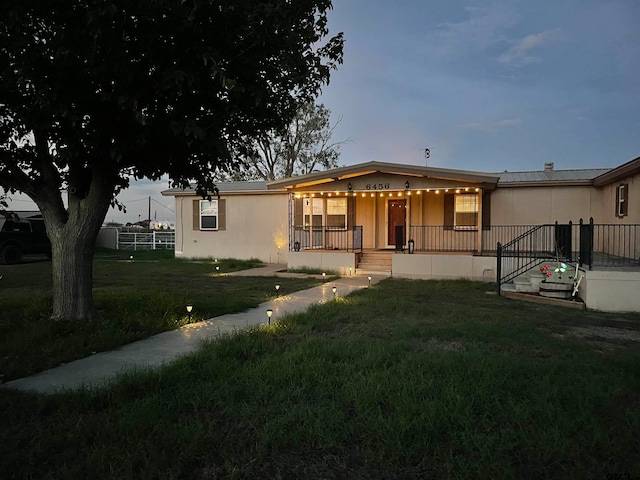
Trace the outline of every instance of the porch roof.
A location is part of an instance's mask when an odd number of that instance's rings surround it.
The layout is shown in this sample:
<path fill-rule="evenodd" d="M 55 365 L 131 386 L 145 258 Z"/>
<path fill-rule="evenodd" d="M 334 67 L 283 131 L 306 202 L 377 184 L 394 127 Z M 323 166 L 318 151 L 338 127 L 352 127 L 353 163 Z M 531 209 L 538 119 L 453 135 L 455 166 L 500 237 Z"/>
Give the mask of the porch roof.
<path fill-rule="evenodd" d="M 446 180 L 454 180 L 482 184 L 483 188 L 490 190 L 494 189 L 499 179 L 499 175 L 478 172 L 427 167 L 379 162 L 370 162 L 323 171 L 310 173 L 305 175 L 267 182 L 267 189 L 289 189 L 314 186 L 338 181 L 375 173 L 379 173 L 422 178 L 434 178 Z"/>

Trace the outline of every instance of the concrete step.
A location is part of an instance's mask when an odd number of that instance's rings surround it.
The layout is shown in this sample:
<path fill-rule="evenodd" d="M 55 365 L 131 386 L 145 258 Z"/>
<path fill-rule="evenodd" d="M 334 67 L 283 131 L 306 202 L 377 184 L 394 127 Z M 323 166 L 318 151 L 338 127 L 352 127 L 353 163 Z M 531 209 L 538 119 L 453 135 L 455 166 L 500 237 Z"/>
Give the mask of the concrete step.
<path fill-rule="evenodd" d="M 531 279 L 526 276 L 522 276 L 514 279 L 513 281 L 514 291 L 519 292 L 534 293 L 539 291 L 539 285 L 531 283 Z"/>
<path fill-rule="evenodd" d="M 386 270 L 377 268 L 373 269 L 367 269 L 357 268 L 356 271 L 356 275 L 360 275 L 367 276 L 369 275 L 374 276 L 378 276 L 391 277 L 392 273 L 391 269 Z"/>

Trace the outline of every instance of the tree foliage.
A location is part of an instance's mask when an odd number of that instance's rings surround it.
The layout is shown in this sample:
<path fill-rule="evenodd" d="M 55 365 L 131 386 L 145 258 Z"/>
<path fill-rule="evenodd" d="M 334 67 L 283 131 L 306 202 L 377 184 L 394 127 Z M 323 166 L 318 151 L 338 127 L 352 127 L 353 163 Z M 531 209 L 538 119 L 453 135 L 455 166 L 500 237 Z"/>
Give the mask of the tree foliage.
<path fill-rule="evenodd" d="M 274 129 L 251 136 L 244 136 L 238 144 L 235 153 L 243 166 L 235 172 L 220 177 L 227 180 L 271 180 L 309 173 L 316 169 L 328 169 L 338 167 L 339 147 L 345 141 L 333 142 L 332 137 L 336 124 L 331 125 L 330 112 L 324 105 L 309 102 L 302 105 L 291 122 L 283 130 Z"/>
<path fill-rule="evenodd" d="M 42 211 L 53 248 L 54 292 L 54 316 L 66 313 L 56 306 L 56 297 L 71 279 L 55 275 L 69 263 L 90 262 L 98 229 L 118 191 L 127 186 L 130 176 L 157 179 L 166 173 L 177 186 L 196 178 L 199 193 L 215 192 L 215 171 L 233 169 L 232 149 L 243 136 L 286 126 L 301 104 L 314 98 L 342 58 L 342 35 L 328 38 L 327 15 L 331 0 L 63 0 L 53 4 L 47 0 L 3 0 L 0 7 L 0 186 L 7 192 L 20 191 L 30 196 Z M 76 247 L 89 251 L 85 258 L 63 259 L 62 240 L 77 239 Z"/>

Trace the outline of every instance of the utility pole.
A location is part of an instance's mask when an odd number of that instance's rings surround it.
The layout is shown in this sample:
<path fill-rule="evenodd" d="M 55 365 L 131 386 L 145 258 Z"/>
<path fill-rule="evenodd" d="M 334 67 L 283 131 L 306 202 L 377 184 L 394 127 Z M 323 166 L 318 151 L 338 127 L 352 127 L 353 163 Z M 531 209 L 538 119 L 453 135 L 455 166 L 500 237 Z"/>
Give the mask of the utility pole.
<path fill-rule="evenodd" d="M 151 207 L 151 196 L 149 196 L 148 199 L 148 228 L 150 228 L 150 223 L 151 215 L 150 217 Z"/>

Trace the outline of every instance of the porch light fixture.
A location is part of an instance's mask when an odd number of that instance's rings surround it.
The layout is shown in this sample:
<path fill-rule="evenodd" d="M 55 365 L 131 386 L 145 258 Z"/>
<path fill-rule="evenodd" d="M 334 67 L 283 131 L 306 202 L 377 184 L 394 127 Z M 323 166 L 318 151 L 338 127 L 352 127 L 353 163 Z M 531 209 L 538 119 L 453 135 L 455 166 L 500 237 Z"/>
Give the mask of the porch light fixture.
<path fill-rule="evenodd" d="M 193 304 L 187 304 L 186 306 L 186 310 L 188 314 L 188 318 L 190 324 L 192 317 Z"/>
<path fill-rule="evenodd" d="M 278 297 L 279 297 L 279 294 L 280 284 L 276 284 L 275 287 L 276 292 Z"/>
<path fill-rule="evenodd" d="M 398 192 L 397 195 L 399 197 L 403 196 L 402 195 L 402 192 Z"/>
<path fill-rule="evenodd" d="M 439 194 L 440 192 L 437 188 L 435 191 L 436 194 Z"/>
<path fill-rule="evenodd" d="M 380 197 L 383 197 L 385 195 L 382 193 L 380 193 Z"/>
<path fill-rule="evenodd" d="M 337 287 L 335 286 L 332 287 L 333 298 L 335 299 L 337 290 Z"/>
<path fill-rule="evenodd" d="M 450 189 L 445 189 L 445 193 L 447 193 L 449 190 Z"/>
<path fill-rule="evenodd" d="M 426 193 L 429 193 L 430 191 L 430 190 L 428 187 L 426 190 Z"/>
<path fill-rule="evenodd" d="M 459 194 L 460 193 L 460 189 L 456 189 L 455 193 Z"/>
<path fill-rule="evenodd" d="M 475 191 L 478 192 L 479 192 L 480 189 L 479 188 L 475 188 Z"/>
<path fill-rule="evenodd" d="M 268 320 L 268 324 L 269 326 L 271 322 L 271 318 L 273 314 L 273 310 L 271 309 L 267 309 L 266 313 L 267 313 Z"/>
<path fill-rule="evenodd" d="M 372 286 L 371 285 L 372 276 L 370 274 L 368 277 L 368 287 Z"/>
<path fill-rule="evenodd" d="M 469 187 L 465 187 L 465 192 L 468 192 L 469 191 Z"/>
<path fill-rule="evenodd" d="M 372 198 L 376 196 L 375 195 L 374 193 L 370 193 L 372 194 L 370 195 Z"/>

